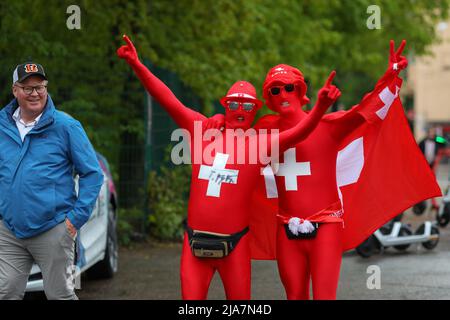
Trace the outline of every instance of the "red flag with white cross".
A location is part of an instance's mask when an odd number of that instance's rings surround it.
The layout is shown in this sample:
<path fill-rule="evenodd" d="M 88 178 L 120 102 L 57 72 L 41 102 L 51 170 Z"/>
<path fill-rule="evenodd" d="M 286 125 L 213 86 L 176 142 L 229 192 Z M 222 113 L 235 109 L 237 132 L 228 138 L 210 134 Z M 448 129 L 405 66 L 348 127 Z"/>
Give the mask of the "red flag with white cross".
<path fill-rule="evenodd" d="M 357 112 L 367 120 L 343 137 L 339 144 L 339 149 L 336 159 L 336 186 L 343 209 L 344 229 L 343 246 L 344 250 L 355 248 L 385 223 L 420 201 L 439 196 L 441 192 L 434 175 L 418 147 L 407 122 L 399 95 L 402 81 L 394 71 L 385 75 L 377 84 L 374 90 L 365 96 L 361 102 L 350 110 L 332 113 L 325 116 L 322 121 L 333 123 L 341 120 L 350 113 Z M 273 172 L 267 167 L 253 196 L 254 210 L 250 226 L 252 255 L 252 259 L 276 259 L 276 230 L 278 207 L 277 191 Z M 306 164 L 295 163 L 295 177 L 308 174 Z M 295 182 L 290 180 L 287 172 L 280 172 L 285 175 L 286 187 Z"/>

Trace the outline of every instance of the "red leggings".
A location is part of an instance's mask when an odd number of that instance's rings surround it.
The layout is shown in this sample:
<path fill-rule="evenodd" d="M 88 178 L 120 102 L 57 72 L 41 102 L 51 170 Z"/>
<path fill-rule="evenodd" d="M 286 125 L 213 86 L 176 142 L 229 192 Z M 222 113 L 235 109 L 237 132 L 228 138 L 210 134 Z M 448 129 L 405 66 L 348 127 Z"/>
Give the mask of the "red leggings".
<path fill-rule="evenodd" d="M 218 271 L 224 286 L 227 299 L 236 300 L 250 300 L 251 284 L 251 262 L 248 238 L 248 234 L 243 236 L 233 251 L 226 257 L 218 259 L 208 258 L 198 258 L 193 255 L 189 246 L 187 234 L 185 232 L 181 261 L 181 267 L 180 274 L 181 278 L 182 296 L 183 300 L 202 300 L 206 299 L 211 280 L 216 270 Z"/>
<path fill-rule="evenodd" d="M 321 224 L 314 239 L 290 240 L 287 237 L 283 225 L 279 224 L 277 235 L 277 260 L 280 276 L 289 300 L 300 299 L 305 300 L 309 299 L 309 288 L 310 280 L 312 277 L 313 295 L 314 299 L 319 300 L 336 299 L 336 293 L 338 285 L 339 276 L 342 257 L 342 232 L 343 228 L 341 223 L 330 223 L 326 224 Z"/>

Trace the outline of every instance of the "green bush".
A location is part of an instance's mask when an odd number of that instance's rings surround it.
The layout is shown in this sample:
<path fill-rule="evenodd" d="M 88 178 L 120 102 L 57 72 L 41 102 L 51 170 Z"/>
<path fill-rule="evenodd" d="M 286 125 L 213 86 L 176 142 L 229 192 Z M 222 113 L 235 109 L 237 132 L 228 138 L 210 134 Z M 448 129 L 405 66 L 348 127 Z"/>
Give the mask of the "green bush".
<path fill-rule="evenodd" d="M 126 246 L 130 246 L 134 238 L 145 229 L 145 225 L 143 225 L 144 219 L 144 214 L 142 210 L 135 208 L 129 209 L 119 209 L 118 213 L 117 230 L 118 240 L 120 245 Z"/>
<path fill-rule="evenodd" d="M 131 225 L 126 221 L 119 219 L 117 222 L 117 231 L 118 241 L 120 245 L 125 246 L 129 246 L 131 245 L 133 229 Z"/>
<path fill-rule="evenodd" d="M 152 236 L 162 240 L 170 240 L 181 239 L 183 234 L 183 227 L 182 223 L 187 214 L 187 203 L 190 184 L 190 179 L 191 167 L 187 165 L 171 167 L 161 167 L 159 172 L 153 171 L 150 172 L 148 182 L 148 202 L 150 214 L 148 220 Z"/>

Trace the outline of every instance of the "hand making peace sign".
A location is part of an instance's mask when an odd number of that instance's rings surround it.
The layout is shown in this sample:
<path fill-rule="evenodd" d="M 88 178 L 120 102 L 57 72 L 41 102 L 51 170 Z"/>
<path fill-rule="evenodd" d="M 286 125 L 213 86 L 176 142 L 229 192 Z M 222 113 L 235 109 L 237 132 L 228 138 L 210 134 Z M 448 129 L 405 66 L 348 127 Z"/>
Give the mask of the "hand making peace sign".
<path fill-rule="evenodd" d="M 393 40 L 391 40 L 390 43 L 389 70 L 394 70 L 399 72 L 407 67 L 408 63 L 408 61 L 406 57 L 401 55 L 403 51 L 406 44 L 406 40 L 402 40 L 402 41 L 397 51 L 395 53 L 395 45 Z"/>

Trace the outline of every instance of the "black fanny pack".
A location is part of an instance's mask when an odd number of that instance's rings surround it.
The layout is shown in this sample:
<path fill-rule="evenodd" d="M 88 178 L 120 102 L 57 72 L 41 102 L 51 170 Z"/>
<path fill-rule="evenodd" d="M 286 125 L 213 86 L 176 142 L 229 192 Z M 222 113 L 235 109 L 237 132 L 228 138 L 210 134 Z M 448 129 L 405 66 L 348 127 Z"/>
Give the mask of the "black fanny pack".
<path fill-rule="evenodd" d="M 191 248 L 192 252 L 195 257 L 204 258 L 221 258 L 225 257 L 230 254 L 237 245 L 240 239 L 249 231 L 249 227 L 247 227 L 243 230 L 239 232 L 230 235 L 226 234 L 219 234 L 211 232 L 201 231 L 192 229 L 186 225 L 186 229 L 188 234 L 189 244 Z"/>
<path fill-rule="evenodd" d="M 307 233 L 300 233 L 300 232 L 296 235 L 293 233 L 291 231 L 288 224 L 284 224 L 284 229 L 285 227 L 286 234 L 289 240 L 302 239 L 311 239 L 316 237 L 318 228 L 319 228 L 319 223 L 312 223 L 315 228 L 314 231 Z"/>

